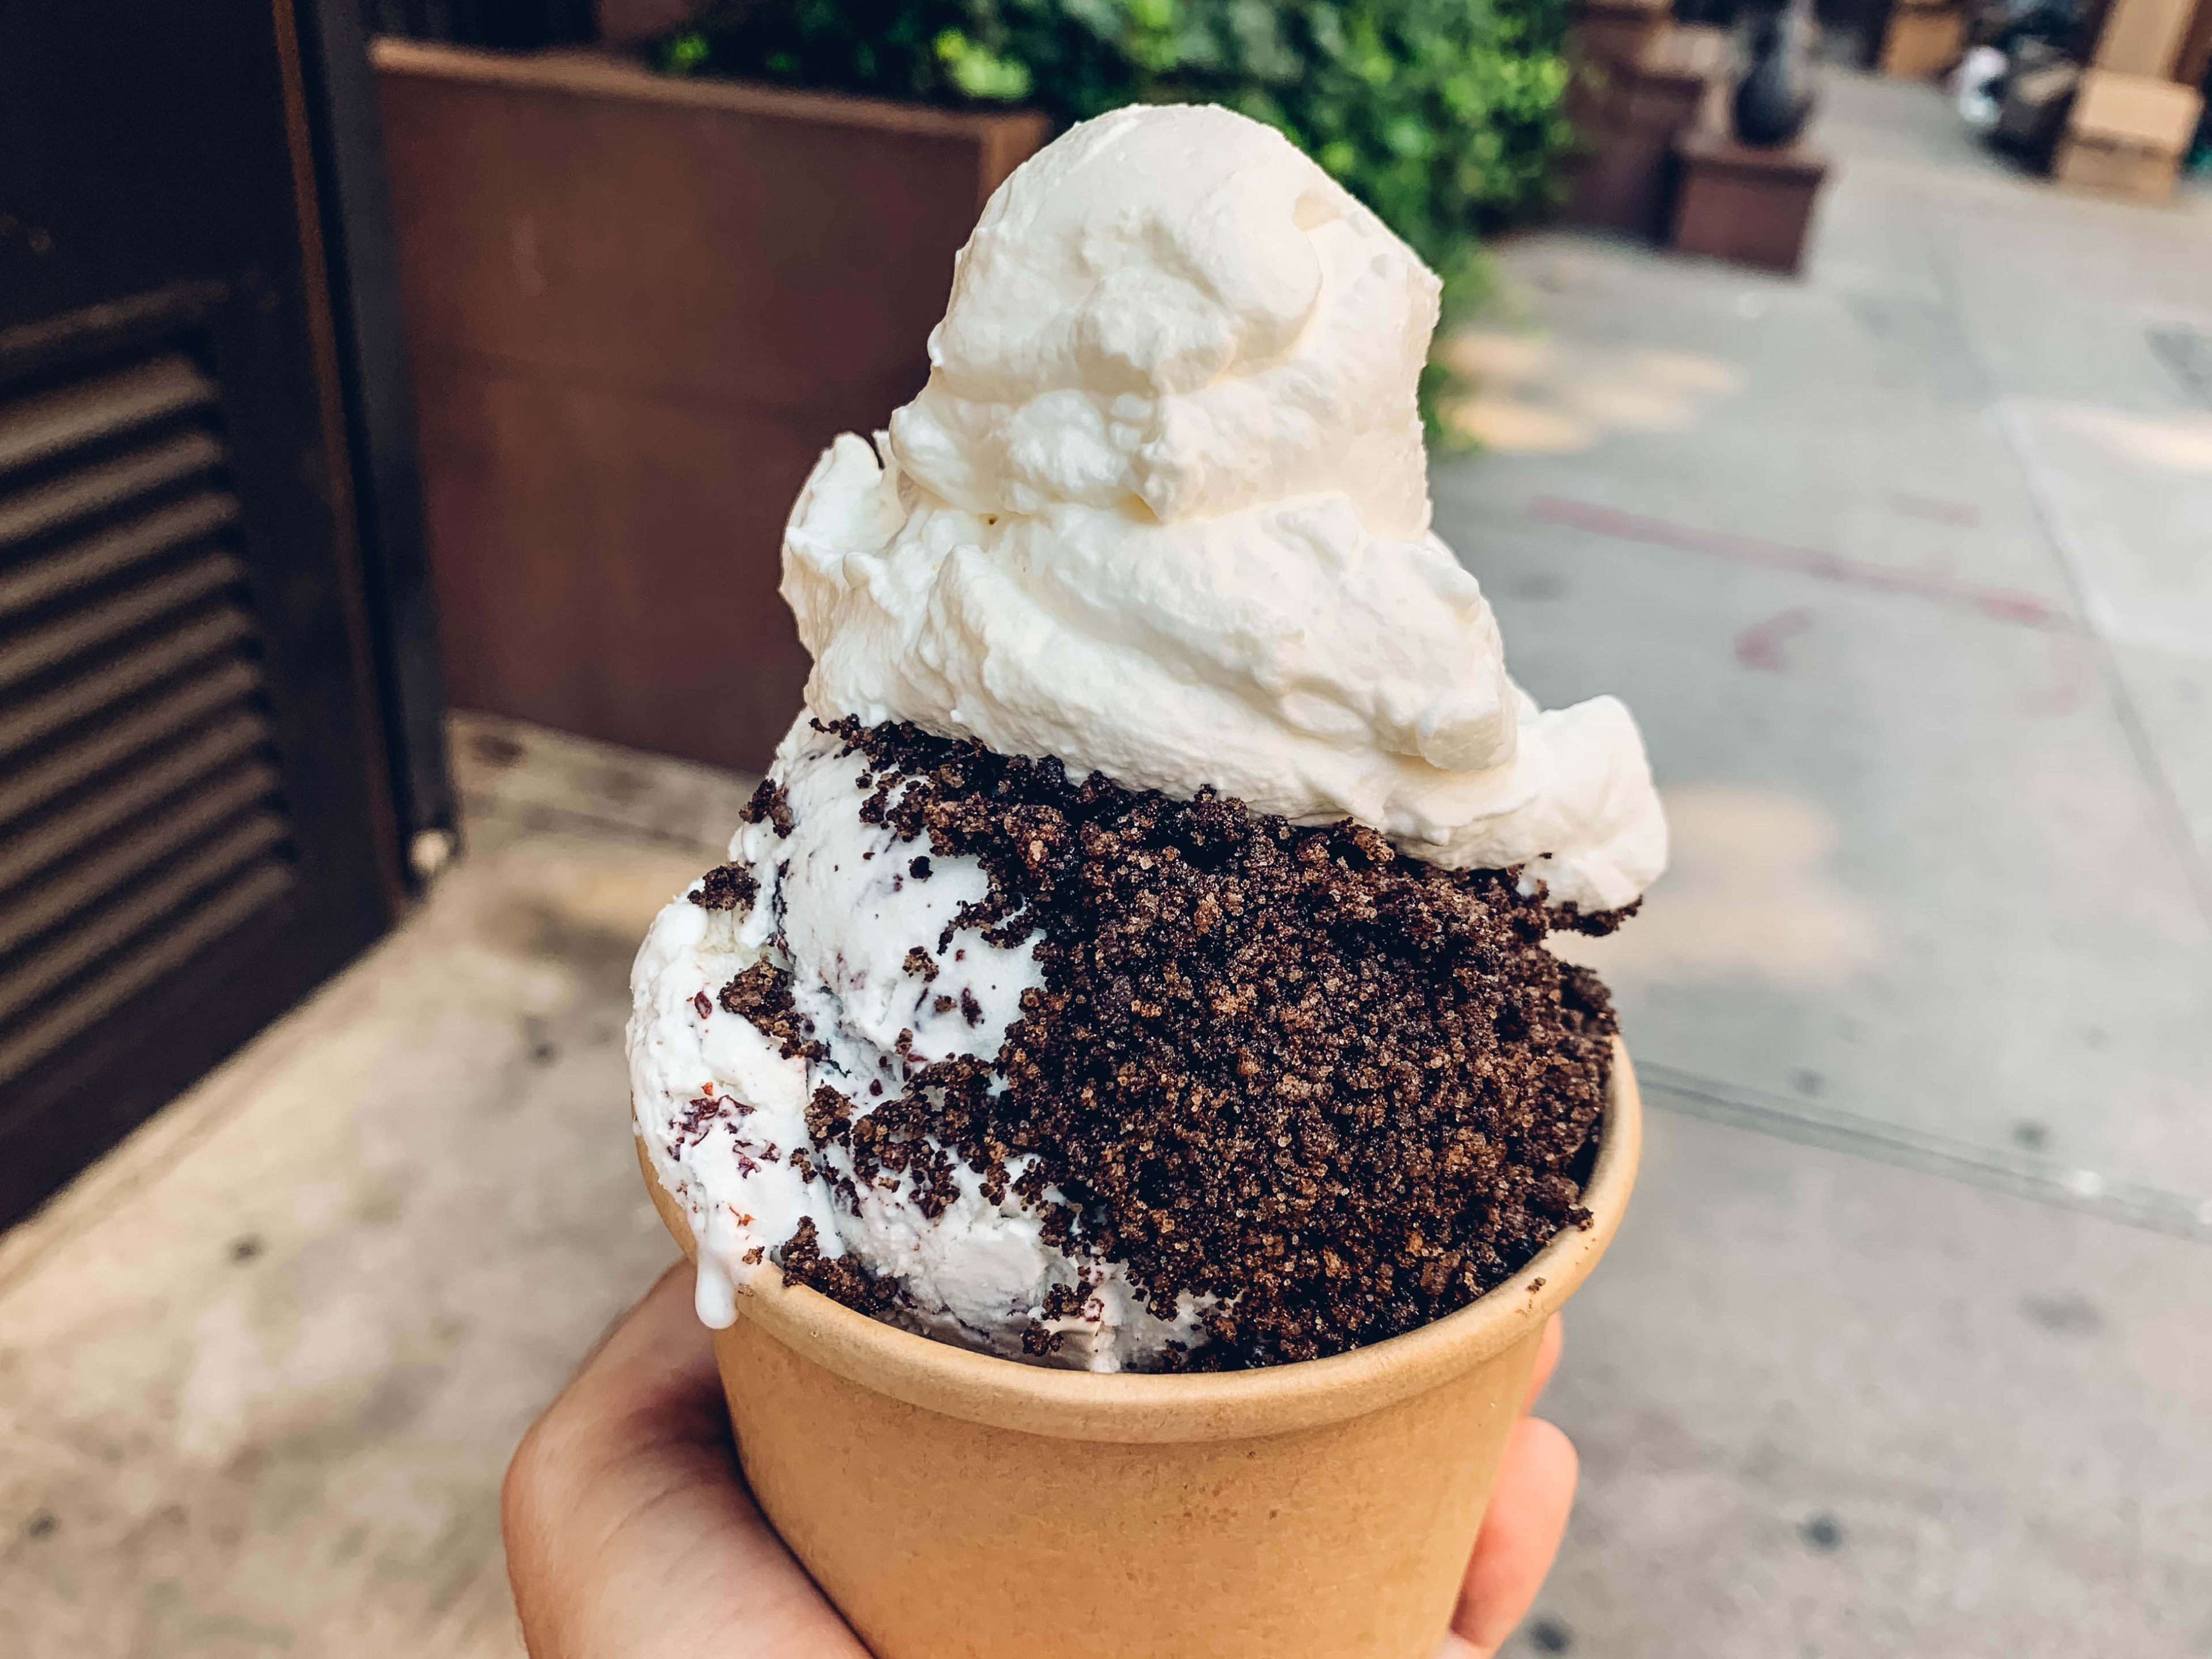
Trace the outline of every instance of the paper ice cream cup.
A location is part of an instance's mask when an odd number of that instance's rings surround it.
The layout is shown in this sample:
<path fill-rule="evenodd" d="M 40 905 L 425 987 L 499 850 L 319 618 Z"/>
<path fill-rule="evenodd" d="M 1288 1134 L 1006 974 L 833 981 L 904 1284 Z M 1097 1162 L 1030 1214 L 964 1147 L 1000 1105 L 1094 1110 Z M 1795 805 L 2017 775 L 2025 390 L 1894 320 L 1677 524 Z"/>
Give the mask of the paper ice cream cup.
<path fill-rule="evenodd" d="M 1031 1366 L 940 1343 L 884 1324 L 772 1273 L 738 1302 L 738 1320 L 714 1338 L 741 1462 L 756 1498 L 791 1549 L 878 1659 L 1030 1659 L 1060 1653 L 1126 1659 L 1430 1659 L 1448 1624 L 1547 1321 L 1578 1287 L 1607 1246 L 1625 1212 L 1639 1159 L 1641 1102 L 1626 1049 L 1616 1042 L 1608 1108 L 1584 1202 L 1590 1224 L 1566 1227 L 1516 1276 L 1462 1310 L 1401 1336 L 1328 1358 L 1217 1375 L 1097 1374 Z M 689 1221 L 647 1165 L 646 1180 L 664 1221 L 688 1256 L 696 1254 Z"/>

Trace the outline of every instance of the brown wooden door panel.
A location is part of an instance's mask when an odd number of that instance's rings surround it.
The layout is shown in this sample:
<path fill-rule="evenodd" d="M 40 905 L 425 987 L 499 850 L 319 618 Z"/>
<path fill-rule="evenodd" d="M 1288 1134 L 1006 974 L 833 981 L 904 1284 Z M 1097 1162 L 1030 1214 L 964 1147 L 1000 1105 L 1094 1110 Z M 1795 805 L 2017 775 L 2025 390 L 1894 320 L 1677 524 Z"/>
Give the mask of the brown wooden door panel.
<path fill-rule="evenodd" d="M 402 893 L 337 352 L 321 252 L 304 89 L 289 3 L 82 7 L 0 3 L 0 1224 L 15 1217 L 353 955 L 391 922 Z"/>

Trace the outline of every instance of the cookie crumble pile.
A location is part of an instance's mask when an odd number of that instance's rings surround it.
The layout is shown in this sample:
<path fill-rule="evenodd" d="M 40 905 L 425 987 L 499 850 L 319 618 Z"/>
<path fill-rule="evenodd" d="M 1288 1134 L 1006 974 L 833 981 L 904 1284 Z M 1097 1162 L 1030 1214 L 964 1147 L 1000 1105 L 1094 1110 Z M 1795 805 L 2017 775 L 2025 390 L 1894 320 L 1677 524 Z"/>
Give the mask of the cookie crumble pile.
<path fill-rule="evenodd" d="M 1206 1310 L 1200 1338 L 1170 1356 L 1182 1369 L 1230 1369 L 1322 1357 L 1410 1330 L 1464 1305 L 1514 1273 L 1561 1227 L 1588 1219 L 1579 1203 L 1606 1098 L 1614 1019 L 1600 981 L 1542 948 L 1550 931 L 1610 932 L 1631 910 L 1585 915 L 1517 891 L 1517 872 L 1448 872 L 1403 854 L 1356 823 L 1302 827 L 1213 795 L 1183 802 L 902 726 L 829 725 L 869 792 L 860 817 L 918 846 L 907 874 L 928 880 L 931 855 L 975 858 L 990 886 L 935 939 L 911 941 L 906 969 L 927 981 L 963 930 L 1008 947 L 1034 938 L 1041 975 L 995 1058 L 918 1061 L 863 1104 L 817 1079 L 806 1123 L 817 1146 L 841 1145 L 854 1174 L 805 1164 L 852 1204 L 854 1181 L 904 1180 L 932 1218 L 956 1197 L 955 1159 L 977 1172 L 994 1202 L 1011 1190 L 1042 1218 L 1046 1238 L 1079 1261 L 1119 1261 L 1150 1305 L 1170 1316 L 1185 1292 Z M 763 960 L 720 991 L 720 1006 L 753 1020 L 787 1054 L 819 1060 L 823 1048 L 795 1015 L 786 972 Z M 825 1257 L 809 1221 L 776 1254 L 786 1275 L 872 1314 L 891 1309 L 896 1291 L 843 1257 Z M 695 897 L 712 908 L 750 908 L 758 891 L 726 866 Z M 791 811 L 781 789 L 766 783 L 745 816 L 787 835 Z M 1063 1286 L 1045 1317 L 1073 1314 L 1085 1291 Z M 1041 1356 L 1060 1340 L 1039 1321 L 1024 1345 Z"/>

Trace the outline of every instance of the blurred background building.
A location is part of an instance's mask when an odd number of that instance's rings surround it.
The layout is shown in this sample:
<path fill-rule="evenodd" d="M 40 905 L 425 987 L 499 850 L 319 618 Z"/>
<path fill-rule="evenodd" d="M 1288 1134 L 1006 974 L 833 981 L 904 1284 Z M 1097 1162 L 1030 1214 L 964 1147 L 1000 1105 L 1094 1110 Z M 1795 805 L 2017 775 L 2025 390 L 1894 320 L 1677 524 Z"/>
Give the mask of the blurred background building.
<path fill-rule="evenodd" d="M 1626 1656 L 2204 1654 L 2212 1641 L 2212 209 L 2201 99 L 2212 46 L 2208 0 L 1836 0 L 1770 13 L 1704 0 L 1237 4 L 376 0 L 94 10 L 0 0 L 0 1653 L 514 1654 L 493 1494 L 520 1430 L 669 1252 L 623 1141 L 625 971 L 645 921 L 717 851 L 799 696 L 806 663 L 775 588 L 781 519 L 819 447 L 918 390 L 956 252 L 989 191 L 1062 122 L 1134 97 L 1204 96 L 1277 121 L 1383 213 L 1450 281 L 1428 400 L 1437 526 L 1492 597 L 1519 678 L 1547 704 L 1616 690 L 1642 720 L 1676 830 L 1676 862 L 1634 927 L 1595 945 L 1656 1112 L 1645 1187 L 1622 1243 L 1577 1304 L 1553 1407 L 1584 1451 L 1585 1487 L 1562 1564 L 1516 1651 Z"/>

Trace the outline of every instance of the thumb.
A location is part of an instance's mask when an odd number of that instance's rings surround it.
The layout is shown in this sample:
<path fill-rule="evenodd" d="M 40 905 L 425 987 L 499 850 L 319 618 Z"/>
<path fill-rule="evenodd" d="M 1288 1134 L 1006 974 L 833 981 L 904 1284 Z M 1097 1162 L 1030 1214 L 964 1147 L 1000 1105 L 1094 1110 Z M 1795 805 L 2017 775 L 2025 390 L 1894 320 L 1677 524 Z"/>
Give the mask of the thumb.
<path fill-rule="evenodd" d="M 1526 1614 L 1556 1557 L 1571 1504 L 1579 1464 L 1573 1446 L 1563 1431 L 1545 1420 L 1524 1418 L 1512 1431 L 1492 1501 L 1469 1564 L 1450 1632 L 1437 1651 L 1437 1659 L 1491 1659 Z"/>

